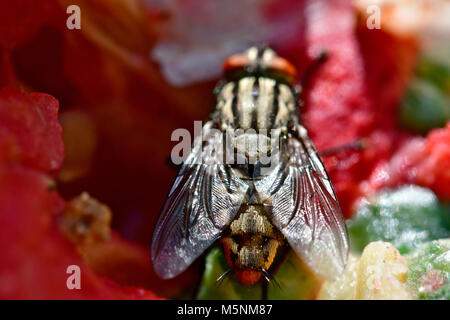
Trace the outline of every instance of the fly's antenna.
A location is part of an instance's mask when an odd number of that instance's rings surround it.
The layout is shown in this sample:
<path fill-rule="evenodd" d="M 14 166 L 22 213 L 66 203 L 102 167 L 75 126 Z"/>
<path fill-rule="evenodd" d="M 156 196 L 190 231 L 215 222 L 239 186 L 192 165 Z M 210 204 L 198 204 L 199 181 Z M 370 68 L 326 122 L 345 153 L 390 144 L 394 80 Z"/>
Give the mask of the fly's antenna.
<path fill-rule="evenodd" d="M 216 284 L 218 288 L 223 282 L 226 277 L 229 276 L 232 269 L 231 268 L 227 270 L 223 273 L 216 279 Z"/>
<path fill-rule="evenodd" d="M 263 269 L 261 270 L 266 281 L 270 284 L 272 282 L 280 289 L 282 289 L 280 285 L 275 279 L 271 273 L 265 269 Z"/>

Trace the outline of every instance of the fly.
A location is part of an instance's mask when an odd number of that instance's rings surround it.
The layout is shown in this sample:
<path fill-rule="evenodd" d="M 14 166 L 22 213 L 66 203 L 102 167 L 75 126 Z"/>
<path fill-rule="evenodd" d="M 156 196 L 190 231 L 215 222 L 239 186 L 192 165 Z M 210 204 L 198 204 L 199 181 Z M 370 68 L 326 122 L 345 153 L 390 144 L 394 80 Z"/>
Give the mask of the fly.
<path fill-rule="evenodd" d="M 230 56 L 224 65 L 224 81 L 217 91 L 216 107 L 209 120 L 203 127 L 203 137 L 196 138 L 191 152 L 184 162 L 166 200 L 154 232 L 151 250 L 151 255 L 156 274 L 165 279 L 172 278 L 183 272 L 198 257 L 216 241 L 220 241 L 230 268 L 242 284 L 251 285 L 263 279 L 272 280 L 270 272 L 285 247 L 291 247 L 315 274 L 327 279 L 334 279 L 342 273 L 347 262 L 349 247 L 348 238 L 343 216 L 331 183 L 321 161 L 296 113 L 297 104 L 296 93 L 293 87 L 296 71 L 292 64 L 277 55 L 269 48 L 252 47 L 243 53 Z M 218 143 L 216 131 L 225 136 L 229 130 L 234 131 L 229 149 Z M 265 154 L 276 160 L 267 165 L 262 161 Z M 234 162 L 225 161 L 230 152 Z M 278 144 L 271 143 L 276 135 Z"/>

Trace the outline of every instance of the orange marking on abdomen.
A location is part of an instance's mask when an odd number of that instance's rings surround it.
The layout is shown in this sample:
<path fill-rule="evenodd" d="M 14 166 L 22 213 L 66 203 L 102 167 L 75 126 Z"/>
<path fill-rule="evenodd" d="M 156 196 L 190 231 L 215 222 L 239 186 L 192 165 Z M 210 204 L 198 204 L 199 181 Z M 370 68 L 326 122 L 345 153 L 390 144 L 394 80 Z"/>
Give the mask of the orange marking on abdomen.
<path fill-rule="evenodd" d="M 250 269 L 236 269 L 235 271 L 237 279 L 239 280 L 239 282 L 245 285 L 251 285 L 255 284 L 261 279 L 262 273 L 261 271 Z"/>

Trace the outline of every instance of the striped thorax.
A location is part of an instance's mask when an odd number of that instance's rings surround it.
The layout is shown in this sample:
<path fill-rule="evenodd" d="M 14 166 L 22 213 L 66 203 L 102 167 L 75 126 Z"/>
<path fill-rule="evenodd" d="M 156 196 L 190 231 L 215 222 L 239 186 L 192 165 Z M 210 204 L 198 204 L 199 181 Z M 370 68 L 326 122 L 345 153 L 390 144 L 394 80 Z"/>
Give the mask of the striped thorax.
<path fill-rule="evenodd" d="M 233 131 L 235 153 L 244 155 L 249 159 L 258 159 L 262 156 L 268 156 L 271 150 L 273 134 L 287 133 L 289 126 L 298 121 L 295 113 L 296 105 L 296 96 L 294 91 L 291 87 L 291 83 L 295 75 L 295 71 L 288 61 L 277 56 L 271 48 L 263 48 L 251 47 L 245 53 L 232 56 L 225 62 L 224 69 L 226 80 L 217 94 L 216 117 L 219 127 L 223 131 Z"/>

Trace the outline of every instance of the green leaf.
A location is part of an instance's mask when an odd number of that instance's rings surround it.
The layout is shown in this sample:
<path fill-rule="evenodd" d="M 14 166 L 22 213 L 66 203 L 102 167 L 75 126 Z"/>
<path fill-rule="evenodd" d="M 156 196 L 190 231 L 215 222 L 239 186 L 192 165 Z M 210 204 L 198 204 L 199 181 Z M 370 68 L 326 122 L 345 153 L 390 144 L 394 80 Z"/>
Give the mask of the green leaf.
<path fill-rule="evenodd" d="M 425 133 L 434 128 L 443 127 L 450 118 L 450 98 L 442 91 L 430 81 L 417 78 L 414 78 L 407 89 L 399 110 L 399 119 L 401 124 L 406 128 L 419 133 Z"/>
<path fill-rule="evenodd" d="M 433 192 L 428 189 L 415 186 L 405 186 L 393 191 L 385 191 L 380 193 L 371 200 L 364 203 L 358 208 L 352 219 L 348 221 L 348 228 L 352 250 L 360 253 L 369 242 L 380 240 L 390 242 L 403 254 L 407 253 L 421 244 L 438 239 L 450 237 L 450 229 L 448 223 L 448 218 L 450 214 L 448 207 L 441 204 Z"/>
<path fill-rule="evenodd" d="M 321 282 L 291 249 L 286 259 L 274 276 L 279 285 L 279 287 L 275 285 L 270 285 L 268 289 L 268 299 L 273 300 L 307 300 L 314 299 L 320 287 Z"/>
<path fill-rule="evenodd" d="M 416 76 L 425 80 L 429 81 L 435 86 L 441 90 L 446 94 L 450 94 L 450 50 L 446 50 L 446 55 L 447 59 L 437 59 L 436 57 L 426 56 L 422 57 L 419 62 L 417 68 L 416 72 Z"/>
<path fill-rule="evenodd" d="M 407 257 L 409 260 L 407 279 L 407 283 L 416 294 L 418 299 L 433 299 L 450 300 L 450 239 L 443 239 L 445 240 L 434 241 L 426 244 L 412 251 Z"/>

